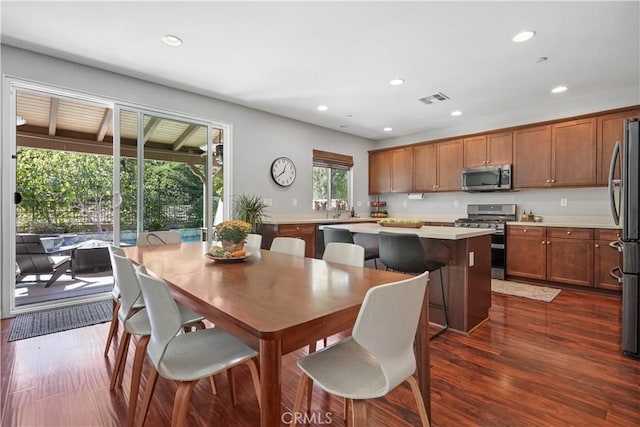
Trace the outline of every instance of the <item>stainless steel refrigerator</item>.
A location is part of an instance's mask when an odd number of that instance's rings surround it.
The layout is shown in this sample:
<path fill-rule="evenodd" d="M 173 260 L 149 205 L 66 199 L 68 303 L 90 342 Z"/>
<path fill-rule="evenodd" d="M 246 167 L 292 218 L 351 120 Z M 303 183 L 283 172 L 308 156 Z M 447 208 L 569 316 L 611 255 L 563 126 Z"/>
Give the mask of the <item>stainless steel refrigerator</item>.
<path fill-rule="evenodd" d="M 622 220 L 623 228 L 618 246 L 623 254 L 623 262 L 621 267 L 622 295 L 622 350 L 628 356 L 640 359 L 640 295 L 639 286 L 640 264 L 640 220 L 639 213 L 640 191 L 640 123 L 639 118 L 624 121 L 624 138 L 621 152 L 619 143 L 615 144 L 609 174 L 609 190 L 611 201 L 611 208 L 615 223 L 619 224 Z M 615 180 L 614 175 L 616 164 L 620 159 L 620 180 Z M 619 185 L 619 198 L 615 195 L 617 185 Z"/>

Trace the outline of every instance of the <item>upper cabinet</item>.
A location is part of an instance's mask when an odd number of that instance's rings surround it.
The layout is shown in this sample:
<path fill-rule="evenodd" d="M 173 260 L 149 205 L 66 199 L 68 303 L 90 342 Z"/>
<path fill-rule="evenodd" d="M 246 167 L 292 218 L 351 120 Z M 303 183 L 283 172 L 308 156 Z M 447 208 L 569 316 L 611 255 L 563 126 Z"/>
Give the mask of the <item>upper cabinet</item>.
<path fill-rule="evenodd" d="M 632 111 L 602 116 L 597 118 L 597 185 L 607 185 L 612 152 L 616 142 L 620 142 L 622 150 L 623 130 L 623 126 L 624 120 L 636 117 L 640 117 L 640 110 Z M 620 175 L 618 162 L 614 174 L 614 178 L 619 179 Z"/>
<path fill-rule="evenodd" d="M 413 178 L 413 149 L 412 147 L 373 152 L 369 153 L 369 194 L 376 194 L 394 192 L 409 192 L 412 190 Z"/>
<path fill-rule="evenodd" d="M 512 153 L 512 142 L 513 132 L 503 132 L 486 135 L 481 135 L 463 139 L 464 151 L 464 168 L 493 165 L 512 164 L 513 160 Z"/>
<path fill-rule="evenodd" d="M 551 186 L 594 186 L 596 182 L 596 118 L 591 118 L 560 123 L 552 125 L 552 159 Z"/>
<path fill-rule="evenodd" d="M 461 173 L 463 162 L 463 139 L 414 146 L 414 191 L 421 192 L 458 191 L 461 189 Z"/>
<path fill-rule="evenodd" d="M 456 139 L 427 142 L 419 144 L 369 152 L 369 194 L 376 194 L 394 192 L 437 192 L 461 190 L 461 172 L 464 168 L 513 164 L 513 188 L 587 187 L 607 184 L 611 154 L 616 141 L 623 141 L 623 120 L 640 116 L 639 106 L 623 111 L 595 114 L 574 119 L 527 126 Z"/>
<path fill-rule="evenodd" d="M 513 145 L 514 157 L 514 174 L 513 186 L 517 188 L 538 187 L 548 186 L 550 184 L 551 166 L 551 126 L 543 126 L 539 127 L 521 129 L 514 132 L 514 141 Z"/>
<path fill-rule="evenodd" d="M 554 187 L 593 186 L 596 182 L 596 118 L 585 119 L 558 123 L 551 125 L 521 129 L 514 132 L 514 188 L 543 187 Z"/>

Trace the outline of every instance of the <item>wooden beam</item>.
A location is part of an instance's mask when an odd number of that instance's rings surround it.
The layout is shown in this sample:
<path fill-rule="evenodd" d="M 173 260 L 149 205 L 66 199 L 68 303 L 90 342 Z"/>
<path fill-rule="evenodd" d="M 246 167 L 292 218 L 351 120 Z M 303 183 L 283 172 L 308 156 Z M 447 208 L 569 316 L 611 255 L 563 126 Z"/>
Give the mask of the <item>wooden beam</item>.
<path fill-rule="evenodd" d="M 160 123 L 160 118 L 156 117 L 152 117 L 145 127 L 143 136 L 144 134 L 143 142 L 146 143 L 149 139 L 151 135 L 158 126 Z"/>
<path fill-rule="evenodd" d="M 99 127 L 96 140 L 99 142 L 103 141 L 109 126 L 111 123 L 113 115 L 113 110 L 110 108 L 106 108 L 103 115 L 102 120 Z"/>
<path fill-rule="evenodd" d="M 107 142 L 99 142 L 92 140 L 61 137 L 53 137 L 37 134 L 27 134 L 19 132 L 17 135 L 17 146 L 71 152 L 76 152 L 112 156 L 113 154 L 113 147 L 111 143 Z M 204 164 L 206 160 L 199 155 L 201 154 L 191 153 L 175 152 L 167 150 L 149 148 L 145 148 L 144 153 L 145 159 L 165 161 L 189 164 Z M 121 145 L 121 157 L 136 158 L 137 154 L 135 145 Z"/>
<path fill-rule="evenodd" d="M 55 136 L 56 133 L 59 102 L 58 98 L 51 98 L 50 109 L 49 119 L 49 123 L 48 136 Z"/>
<path fill-rule="evenodd" d="M 177 138 L 172 147 L 173 151 L 175 151 L 179 150 L 190 137 L 198 130 L 200 126 L 199 125 L 191 124 L 185 130 L 181 135 Z"/>

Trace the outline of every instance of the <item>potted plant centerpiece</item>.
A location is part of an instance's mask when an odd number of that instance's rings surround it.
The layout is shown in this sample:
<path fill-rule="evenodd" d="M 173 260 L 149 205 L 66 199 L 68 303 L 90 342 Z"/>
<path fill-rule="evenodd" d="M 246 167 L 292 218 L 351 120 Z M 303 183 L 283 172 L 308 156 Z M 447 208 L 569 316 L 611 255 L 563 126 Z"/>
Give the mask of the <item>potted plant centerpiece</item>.
<path fill-rule="evenodd" d="M 217 225 L 215 229 L 215 239 L 221 241 L 222 248 L 230 252 L 238 251 L 243 249 L 247 235 L 251 230 L 251 224 L 244 221 L 236 220 L 231 220 L 229 221 L 225 221 Z"/>

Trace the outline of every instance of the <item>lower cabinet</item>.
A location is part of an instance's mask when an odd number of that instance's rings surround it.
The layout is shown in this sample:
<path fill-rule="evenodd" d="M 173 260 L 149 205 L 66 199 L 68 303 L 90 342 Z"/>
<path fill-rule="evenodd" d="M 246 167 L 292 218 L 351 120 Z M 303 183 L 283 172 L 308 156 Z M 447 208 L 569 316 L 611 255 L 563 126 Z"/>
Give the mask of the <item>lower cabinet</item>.
<path fill-rule="evenodd" d="M 507 226 L 507 251 L 506 272 L 508 276 L 534 279 L 573 285 L 614 290 L 622 289 L 617 281 L 609 276 L 609 271 L 622 264 L 618 251 L 608 245 L 619 237 L 619 231 L 614 229 L 599 229 L 564 227 L 524 226 Z"/>
<path fill-rule="evenodd" d="M 261 233 L 263 237 L 262 249 L 269 249 L 271 243 L 275 237 L 292 237 L 301 239 L 305 241 L 305 257 L 315 257 L 315 224 L 263 224 Z"/>

